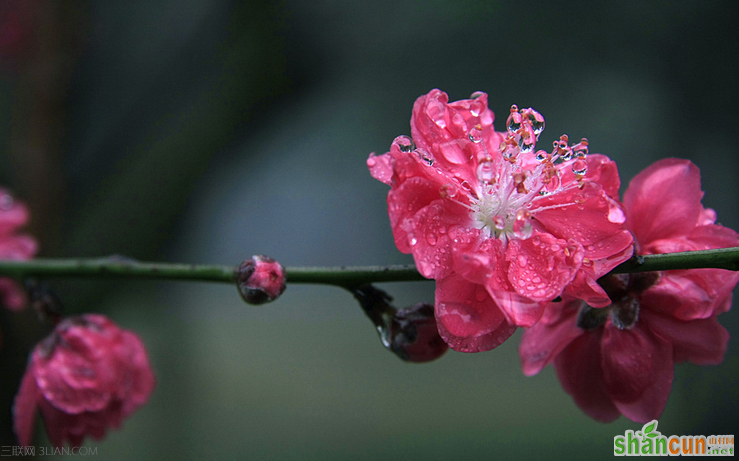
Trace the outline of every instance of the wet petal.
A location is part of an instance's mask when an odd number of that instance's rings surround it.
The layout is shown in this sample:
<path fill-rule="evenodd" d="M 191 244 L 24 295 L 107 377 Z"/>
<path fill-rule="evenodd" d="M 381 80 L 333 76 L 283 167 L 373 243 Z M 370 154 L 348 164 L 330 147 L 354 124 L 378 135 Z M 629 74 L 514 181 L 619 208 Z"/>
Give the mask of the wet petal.
<path fill-rule="evenodd" d="M 509 264 L 508 279 L 519 295 L 537 301 L 549 301 L 560 295 L 565 287 L 574 277 L 582 261 L 582 249 L 575 246 L 550 234 L 536 232 L 534 236 L 525 240 L 511 240 L 505 253 L 506 260 Z"/>
<path fill-rule="evenodd" d="M 576 325 L 578 309 L 581 304 L 581 300 L 575 300 L 567 303 L 550 303 L 546 308 L 548 318 L 548 322 L 541 321 L 526 330 L 522 338 L 519 350 L 524 375 L 531 376 L 537 374 L 550 362 L 560 354 L 562 350 L 585 332 Z"/>
<path fill-rule="evenodd" d="M 729 332 L 719 324 L 715 316 L 711 318 L 687 321 L 683 321 L 667 316 L 645 310 L 640 313 L 640 319 L 658 336 L 668 343 L 672 344 L 675 363 L 688 361 L 699 365 L 718 364 L 722 362 L 726 351 L 729 339 Z"/>
<path fill-rule="evenodd" d="M 468 216 L 463 207 L 459 206 L 456 202 L 438 199 L 420 210 L 410 219 L 404 221 L 400 226 L 407 234 L 416 265 L 419 271 L 424 277 L 438 279 L 447 276 L 452 270 L 452 241 L 449 235 L 449 230 L 464 221 Z"/>
<path fill-rule="evenodd" d="M 673 375 L 673 350 L 671 344 L 654 334 L 639 321 L 632 329 L 620 330 L 608 321 L 603 334 L 602 347 L 602 363 L 605 386 L 615 405 L 625 416 L 634 421 L 643 423 L 659 418 L 666 405 L 671 388 Z"/>
<path fill-rule="evenodd" d="M 625 194 L 623 202 L 627 210 L 627 226 L 643 246 L 655 240 L 690 234 L 702 213 L 701 200 L 703 196 L 700 183 L 700 173 L 698 168 L 688 160 L 670 158 L 656 162 L 633 178 Z"/>
<path fill-rule="evenodd" d="M 414 227 L 406 222 L 411 221 L 417 212 L 435 200 L 439 199 L 439 189 L 437 185 L 425 178 L 418 177 L 416 178 L 410 178 L 398 187 L 392 189 L 388 194 L 388 212 L 392 229 L 396 244 L 399 250 L 404 253 L 411 253 L 412 249 L 411 240 L 406 229 Z"/>
<path fill-rule="evenodd" d="M 610 422 L 618 418 L 620 414 L 606 391 L 603 373 L 601 366 L 601 344 L 602 330 L 596 330 L 585 333 L 577 338 L 554 359 L 554 365 L 559 379 L 564 390 L 571 395 L 578 407 L 591 417 L 602 422 Z"/>
<path fill-rule="evenodd" d="M 507 322 L 504 315 L 488 295 L 484 288 L 480 285 L 469 282 L 459 275 L 453 274 L 437 282 L 435 311 L 440 335 L 449 345 L 452 349 L 462 352 L 477 352 L 490 350 L 500 345 L 514 333 L 516 327 Z"/>

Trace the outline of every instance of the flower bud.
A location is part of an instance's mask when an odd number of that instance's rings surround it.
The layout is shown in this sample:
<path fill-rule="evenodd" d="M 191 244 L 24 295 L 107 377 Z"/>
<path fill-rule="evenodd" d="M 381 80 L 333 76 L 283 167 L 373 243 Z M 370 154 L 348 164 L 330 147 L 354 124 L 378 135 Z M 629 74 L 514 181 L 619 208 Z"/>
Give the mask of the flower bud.
<path fill-rule="evenodd" d="M 241 264 L 237 271 L 237 281 L 239 291 L 244 301 L 250 304 L 262 304 L 273 301 L 283 293 L 286 287 L 286 281 L 285 272 L 282 266 L 273 259 L 262 255 L 255 255 Z"/>
<path fill-rule="evenodd" d="M 124 419 L 147 401 L 155 385 L 155 381 L 144 346 L 138 336 L 120 328 L 104 316 L 89 314 L 83 316 L 67 318 L 57 325 L 51 335 L 35 347 L 14 403 L 14 427 L 21 445 L 31 445 L 37 412 L 41 413 L 49 440 L 58 448 L 66 442 L 72 447 L 79 447 L 87 435 L 101 440 L 109 427 L 119 428 Z"/>
<path fill-rule="evenodd" d="M 447 351 L 448 346 L 439 335 L 435 318 L 433 305 L 418 303 L 412 306 L 401 309 L 392 317 L 390 329 L 391 339 L 389 349 L 403 360 L 411 362 L 427 362 L 438 358 Z"/>

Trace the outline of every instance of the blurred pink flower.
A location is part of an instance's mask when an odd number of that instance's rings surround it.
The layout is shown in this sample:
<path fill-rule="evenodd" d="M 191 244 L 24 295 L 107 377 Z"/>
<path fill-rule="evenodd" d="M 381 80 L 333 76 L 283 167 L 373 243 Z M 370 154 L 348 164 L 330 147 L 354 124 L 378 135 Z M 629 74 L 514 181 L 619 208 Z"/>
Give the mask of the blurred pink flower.
<path fill-rule="evenodd" d="M 119 328 L 104 316 L 90 314 L 63 320 L 56 327 L 53 333 L 35 348 L 15 400 L 14 411 L 14 425 L 20 444 L 26 446 L 31 444 L 37 409 L 40 409 L 49 439 L 55 446 L 60 447 L 67 440 L 71 446 L 80 446 L 86 434 L 101 440 L 109 427 L 118 428 L 124 419 L 147 401 L 154 387 L 155 381 L 143 344 L 134 333 Z"/>
<path fill-rule="evenodd" d="M 0 188 L 0 259 L 9 260 L 24 260 L 32 258 L 37 253 L 37 243 L 33 238 L 27 235 L 17 233 L 18 229 L 26 225 L 29 220 L 29 213 L 24 204 L 15 200 L 6 190 Z M 0 278 L 0 299 L 5 307 L 14 310 L 18 310 L 26 306 L 27 297 L 23 289 L 13 280 L 5 278 Z"/>
<path fill-rule="evenodd" d="M 610 275 L 601 282 L 614 302 L 608 307 L 595 309 L 578 299 L 567 298 L 562 302 L 549 304 L 541 321 L 525 332 L 519 349 L 525 375 L 534 375 L 552 360 L 561 384 L 585 413 L 600 421 L 612 421 L 622 414 L 634 421 L 644 423 L 658 418 L 664 409 L 671 389 L 674 364 L 687 361 L 697 364 L 718 364 L 723 360 L 730 334 L 717 322 L 716 315 L 730 309 L 733 289 L 739 280 L 739 273 L 720 269 L 691 269 L 687 270 Z M 628 228 L 634 233 L 639 254 L 654 254 L 739 246 L 739 234 L 730 229 L 715 224 L 716 212 L 701 205 L 702 193 L 698 168 L 687 160 L 667 159 L 655 163 L 633 179 L 624 197 Z"/>
<path fill-rule="evenodd" d="M 411 121 L 412 139 L 403 135 L 395 139 L 389 152 L 380 156 L 371 155 L 367 161 L 372 176 L 392 187 L 388 195 L 388 211 L 395 241 L 401 252 L 413 254 L 418 270 L 423 276 L 437 280 L 435 311 L 441 336 L 456 351 L 475 352 L 493 349 L 510 336 L 517 326 L 531 326 L 540 318 L 545 304 L 565 292 L 587 300 L 594 305 L 607 305 L 610 301 L 595 281 L 632 255 L 634 238 L 623 227 L 624 215 L 617 197 L 620 182 L 615 164 L 603 155 L 587 155 L 587 139 L 570 147 L 566 135 L 555 141 L 552 152 L 535 151 L 536 140 L 544 128 L 544 118 L 532 109 L 512 107 L 505 134 L 494 131 L 492 112 L 487 106 L 487 94 L 475 93 L 472 98 L 450 103 L 446 94 L 436 89 L 416 100 Z"/>

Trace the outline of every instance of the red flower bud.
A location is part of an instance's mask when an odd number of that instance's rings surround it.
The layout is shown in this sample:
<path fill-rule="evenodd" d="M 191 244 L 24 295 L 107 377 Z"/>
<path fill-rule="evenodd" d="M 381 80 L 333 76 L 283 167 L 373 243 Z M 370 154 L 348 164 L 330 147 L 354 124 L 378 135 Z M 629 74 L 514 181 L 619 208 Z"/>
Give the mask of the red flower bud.
<path fill-rule="evenodd" d="M 261 304 L 273 301 L 283 293 L 286 287 L 286 281 L 285 272 L 282 266 L 272 258 L 261 255 L 255 255 L 241 264 L 237 272 L 237 280 L 239 291 L 244 301 L 250 304 Z"/>

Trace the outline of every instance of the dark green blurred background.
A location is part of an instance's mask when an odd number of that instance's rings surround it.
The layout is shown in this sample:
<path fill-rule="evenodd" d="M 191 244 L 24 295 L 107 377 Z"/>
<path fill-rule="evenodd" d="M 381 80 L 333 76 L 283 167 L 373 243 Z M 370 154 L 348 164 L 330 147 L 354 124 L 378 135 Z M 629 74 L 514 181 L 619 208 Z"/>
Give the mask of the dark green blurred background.
<path fill-rule="evenodd" d="M 739 182 L 737 61 L 739 54 L 736 1 L 600 2 L 379 1 L 375 2 L 177 0 L 113 2 L 1 0 L 0 180 L 33 208 L 32 232 L 39 236 L 44 257 L 124 255 L 145 260 L 234 264 L 255 253 L 269 254 L 287 266 L 410 263 L 394 246 L 386 213 L 386 186 L 370 178 L 364 162 L 370 152 L 385 153 L 395 135 L 408 134 L 412 104 L 417 97 L 438 86 L 456 101 L 479 89 L 488 92 L 500 131 L 510 105 L 533 106 L 547 118 L 544 147 L 561 134 L 589 138 L 591 149 L 617 160 L 624 183 L 653 161 L 670 156 L 689 158 L 701 168 L 706 206 L 717 209 L 720 223 L 739 229 Z M 321 286 L 291 286 L 278 302 L 258 308 L 244 305 L 233 287 L 203 284 L 58 280 L 52 283 L 70 313 L 101 312 L 140 334 L 148 348 L 159 383 L 149 403 L 101 442 L 90 441 L 102 459 L 358 459 L 493 459 L 498 457 L 591 459 L 611 455 L 613 436 L 642 427 L 625 419 L 604 426 L 586 417 L 562 390 L 551 368 L 530 379 L 521 374 L 517 352 L 520 333 L 493 352 L 469 355 L 451 352 L 429 365 L 407 365 L 383 349 L 371 325 L 348 293 Z M 739 408 L 739 314 L 731 311 L 720 318 L 733 337 L 723 366 L 678 365 L 670 399 L 658 427 L 663 434 L 733 434 Z M 15 445 L 10 429 L 10 404 L 30 348 L 47 333 L 30 310 L 16 314 L 0 309 L 0 424 L 2 445 Z M 433 299 L 433 282 L 385 285 L 400 306 Z M 36 445 L 49 445 L 42 433 Z"/>

